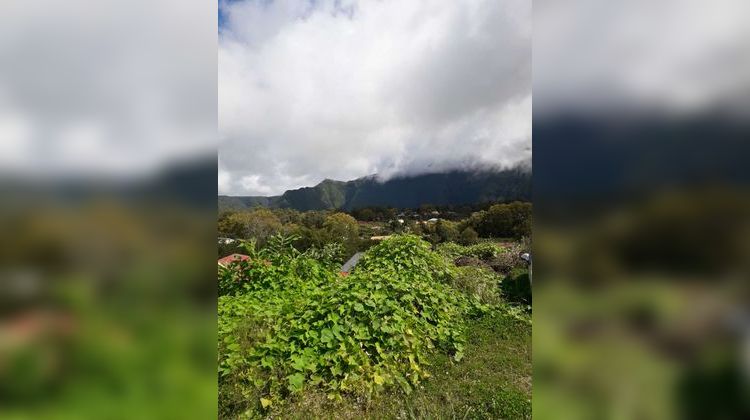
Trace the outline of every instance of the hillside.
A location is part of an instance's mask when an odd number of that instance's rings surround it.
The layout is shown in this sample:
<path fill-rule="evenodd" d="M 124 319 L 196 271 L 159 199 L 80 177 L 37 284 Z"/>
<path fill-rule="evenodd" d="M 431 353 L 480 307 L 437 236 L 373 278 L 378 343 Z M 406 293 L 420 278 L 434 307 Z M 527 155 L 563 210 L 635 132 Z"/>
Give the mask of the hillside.
<path fill-rule="evenodd" d="M 496 172 L 485 171 L 481 172 L 455 171 L 451 172 L 398 177 L 384 182 L 378 181 L 375 176 L 366 177 L 347 182 L 326 180 L 313 187 L 308 187 L 287 191 L 280 196 L 267 197 L 237 196 L 219 196 L 219 210 L 241 209 L 257 206 L 287 208 L 293 208 L 301 211 L 331 209 L 349 210 L 370 206 L 387 206 L 401 208 L 414 208 L 423 204 L 446 205 L 467 204 L 494 201 L 531 200 L 531 171 L 524 169 L 510 169 Z"/>

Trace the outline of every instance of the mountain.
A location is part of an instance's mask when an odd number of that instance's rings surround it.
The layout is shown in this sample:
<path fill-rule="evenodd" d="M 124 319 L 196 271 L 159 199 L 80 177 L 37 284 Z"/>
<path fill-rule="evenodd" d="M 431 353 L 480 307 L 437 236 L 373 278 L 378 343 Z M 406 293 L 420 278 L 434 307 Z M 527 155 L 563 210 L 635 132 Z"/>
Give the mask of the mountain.
<path fill-rule="evenodd" d="M 423 204 L 444 205 L 470 204 L 491 201 L 511 201 L 516 200 L 527 201 L 531 199 L 531 169 L 517 168 L 500 171 L 482 171 L 478 172 L 460 171 L 396 177 L 383 182 L 379 181 L 374 175 L 346 182 L 330 180 L 325 180 L 315 186 L 286 191 L 282 195 L 269 197 L 247 196 L 219 196 L 218 210 L 233 210 L 255 207 L 292 208 L 300 211 L 334 209 L 350 210 L 371 206 L 384 206 L 400 208 L 415 208 Z"/>
<path fill-rule="evenodd" d="M 216 178 L 217 164 L 213 156 L 203 156 L 168 164 L 153 173 L 133 178 L 97 176 L 61 176 L 46 178 L 36 178 L 0 173 L 0 195 L 8 199 L 3 204 L 19 207 L 28 206 L 45 202 L 56 204 L 78 204 L 97 199 L 113 200 L 117 202 L 142 203 L 168 203 L 202 211 L 216 212 L 216 208 L 213 199 L 216 194 Z"/>

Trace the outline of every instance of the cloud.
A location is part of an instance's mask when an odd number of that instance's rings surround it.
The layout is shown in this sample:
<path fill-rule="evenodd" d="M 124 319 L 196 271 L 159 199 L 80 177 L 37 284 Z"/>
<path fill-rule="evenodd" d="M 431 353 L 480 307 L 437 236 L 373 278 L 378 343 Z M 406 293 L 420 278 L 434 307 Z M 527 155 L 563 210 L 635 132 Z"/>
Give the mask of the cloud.
<path fill-rule="evenodd" d="M 216 142 L 217 109 L 216 100 L 216 70 L 217 10 L 212 3 L 171 0 L 155 2 L 143 0 L 93 2 L 82 0 L 59 1 L 44 0 L 33 2 L 0 2 L 0 103 L 0 135 L 3 144 L 0 162 L 3 172 L 55 179 L 60 176 L 94 176 L 129 177 L 153 170 L 179 159 L 214 153 Z"/>
<path fill-rule="evenodd" d="M 531 2 L 524 0 L 497 1 L 493 0 L 400 2 L 401 1 L 249 1 L 220 3 L 223 21 L 219 41 L 219 166 L 223 177 L 219 187 L 220 193 L 238 195 L 280 193 L 287 189 L 315 184 L 325 178 L 346 180 L 375 173 L 386 176 L 471 166 L 508 166 L 531 157 Z"/>
<path fill-rule="evenodd" d="M 540 0 L 534 2 L 534 86 L 536 115 L 576 108 L 586 112 L 622 112 L 622 108 L 644 112 L 693 113 L 734 102 L 748 109 L 746 99 L 750 93 L 750 28 L 746 18 L 750 13 L 750 2 L 742 0 L 717 0 L 710 3 L 698 0 L 618 0 L 603 2 L 596 0 L 578 0 L 564 1 Z"/>

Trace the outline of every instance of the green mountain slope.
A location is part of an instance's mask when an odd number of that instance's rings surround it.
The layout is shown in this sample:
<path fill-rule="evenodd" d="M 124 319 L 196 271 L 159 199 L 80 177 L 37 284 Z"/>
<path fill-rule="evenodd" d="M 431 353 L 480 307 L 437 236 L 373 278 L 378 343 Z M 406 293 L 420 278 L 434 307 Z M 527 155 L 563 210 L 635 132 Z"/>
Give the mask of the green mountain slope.
<path fill-rule="evenodd" d="M 531 199 L 531 171 L 526 169 L 510 169 L 496 172 L 485 171 L 481 172 L 455 171 L 441 173 L 396 177 L 380 183 L 375 176 L 366 177 L 347 182 L 326 180 L 315 186 L 286 191 L 282 196 L 265 197 L 249 196 L 242 197 L 230 196 L 219 196 L 219 210 L 225 210 L 249 208 L 256 206 L 269 207 L 292 208 L 302 211 L 313 210 L 336 209 L 350 210 L 370 206 L 387 206 L 401 208 L 414 208 L 423 204 L 444 205 L 468 204 L 490 201 L 505 201 L 518 200 L 527 201 Z"/>

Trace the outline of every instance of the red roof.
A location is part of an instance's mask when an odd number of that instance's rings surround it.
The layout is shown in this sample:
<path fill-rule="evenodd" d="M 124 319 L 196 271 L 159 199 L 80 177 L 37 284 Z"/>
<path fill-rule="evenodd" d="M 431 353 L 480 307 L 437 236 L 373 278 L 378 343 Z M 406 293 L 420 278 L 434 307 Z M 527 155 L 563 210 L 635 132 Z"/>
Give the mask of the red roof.
<path fill-rule="evenodd" d="M 226 266 L 234 262 L 245 261 L 250 259 L 250 257 L 246 255 L 242 254 L 232 254 L 230 255 L 222 258 L 218 260 L 218 264 L 224 266 Z"/>

